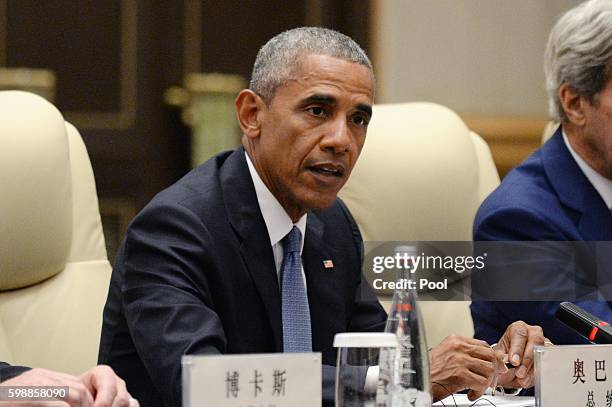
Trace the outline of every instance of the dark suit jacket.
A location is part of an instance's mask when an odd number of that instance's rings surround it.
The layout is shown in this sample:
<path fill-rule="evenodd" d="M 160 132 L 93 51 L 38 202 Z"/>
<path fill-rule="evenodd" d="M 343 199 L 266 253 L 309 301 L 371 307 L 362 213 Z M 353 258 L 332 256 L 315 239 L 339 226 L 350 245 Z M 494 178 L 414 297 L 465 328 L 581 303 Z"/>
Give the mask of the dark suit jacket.
<path fill-rule="evenodd" d="M 99 362 L 109 364 L 127 382 L 128 390 L 145 406 L 181 406 L 181 356 L 185 354 L 253 353 L 282 352 L 281 300 L 271 245 L 246 162 L 243 147 L 214 157 L 156 196 L 132 222 L 117 257 L 104 314 Z M 328 210 L 308 215 L 302 259 L 306 276 L 312 327 L 313 351 L 321 352 L 324 365 L 335 365 L 335 351 L 332 347 L 333 336 L 338 332 L 383 330 L 386 314 L 361 278 L 362 242 L 358 228 L 344 204 L 338 199 Z M 329 375 L 324 393 L 333 397 Z M 333 259 L 334 269 L 325 269 L 322 262 Z M 324 368 L 324 377 L 332 371 Z"/>
<path fill-rule="evenodd" d="M 551 139 L 525 161 L 506 176 L 501 184 L 482 204 L 476 216 L 473 233 L 475 241 L 612 241 L 612 214 L 601 197 L 581 171 L 565 145 L 560 127 Z M 584 339 L 553 318 L 559 302 L 553 301 L 527 302 L 490 302 L 474 301 L 471 307 L 475 330 L 475 337 L 486 340 L 490 343 L 497 342 L 509 324 L 517 320 L 542 326 L 547 337 L 557 344 L 586 343 Z M 603 319 L 612 321 L 612 302 L 598 301 L 578 301 L 577 304 Z M 561 290 L 565 287 L 552 287 Z"/>

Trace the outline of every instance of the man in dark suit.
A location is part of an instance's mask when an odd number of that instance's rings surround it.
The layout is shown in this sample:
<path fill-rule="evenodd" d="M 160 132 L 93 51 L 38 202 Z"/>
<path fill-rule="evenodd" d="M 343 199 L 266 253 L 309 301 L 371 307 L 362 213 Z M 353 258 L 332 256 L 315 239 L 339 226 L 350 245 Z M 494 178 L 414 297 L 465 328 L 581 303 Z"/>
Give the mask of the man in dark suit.
<path fill-rule="evenodd" d="M 609 1 L 594 0 L 581 4 L 561 17 L 551 32 L 546 51 L 545 70 L 552 118 L 561 124 L 550 140 L 519 166 L 509 173 L 498 188 L 483 203 L 477 214 L 474 225 L 474 241 L 612 241 L 612 8 Z M 590 283 L 593 292 L 603 289 L 603 301 L 568 298 L 602 319 L 612 322 L 612 301 L 610 289 L 610 243 L 605 243 L 599 252 L 590 251 L 590 258 L 578 263 L 569 250 L 559 252 L 545 260 L 539 259 L 538 269 L 522 283 L 527 288 L 538 279 L 547 285 L 551 297 L 580 292 L 580 281 Z M 508 322 L 519 319 L 542 326 L 547 337 L 557 344 L 583 343 L 587 341 L 553 318 L 560 301 L 524 302 L 492 302 L 474 301 L 471 307 L 476 337 L 491 342 L 497 341 Z M 574 262 L 570 274 L 563 276 L 561 272 L 570 262 Z M 522 255 L 521 264 L 515 263 L 514 270 L 528 266 Z"/>
<path fill-rule="evenodd" d="M 337 194 L 346 181 L 362 149 L 372 111 L 374 80 L 371 64 L 363 50 L 350 38 L 331 30 L 310 27 L 291 30 L 272 38 L 258 53 L 249 87 L 236 97 L 237 117 L 243 134 L 241 147 L 214 157 L 156 196 L 133 221 L 116 260 L 104 316 L 99 360 L 112 366 L 127 381 L 129 391 L 145 406 L 177 406 L 181 404 L 181 356 L 187 354 L 255 353 L 268 352 L 321 352 L 323 361 L 323 392 L 326 405 L 333 404 L 335 352 L 331 344 L 336 333 L 350 331 L 382 331 L 387 316 L 361 275 L 362 241 L 357 225 Z M 483 342 L 453 336 L 431 352 L 441 372 L 438 380 L 452 390 L 472 387 L 484 391 L 503 367 L 502 357 Z M 514 326 L 508 329 L 506 352 L 523 352 L 524 348 L 543 341 L 535 327 Z"/>
<path fill-rule="evenodd" d="M 324 365 L 336 364 L 332 343 L 335 333 L 349 331 L 382 331 L 387 315 L 361 277 L 362 240 L 352 216 L 336 195 L 349 176 L 365 140 L 366 130 L 371 114 L 373 78 L 369 59 L 351 39 L 333 31 L 312 29 L 286 34 L 285 42 L 302 41 L 322 46 L 316 55 L 304 51 L 299 43 L 288 46 L 303 55 L 300 70 L 287 65 L 287 59 L 274 62 L 276 44 L 273 39 L 257 58 L 262 67 L 255 66 L 250 88 L 240 93 L 236 100 L 238 119 L 243 132 L 243 147 L 216 156 L 158 195 L 134 220 L 117 257 L 105 313 L 99 358 L 126 377 L 129 388 L 144 406 L 181 404 L 181 355 L 195 353 L 254 353 L 287 351 L 321 351 Z M 281 264 L 288 245 L 282 241 L 291 231 L 298 231 L 297 245 L 303 264 L 291 269 L 293 280 L 287 284 L 305 295 L 287 299 L 302 305 L 291 309 L 282 303 L 283 279 L 289 273 Z M 287 314 L 300 316 L 295 327 Z M 286 83 L 274 83 L 279 76 L 287 76 Z M 324 379 L 331 381 L 334 370 L 330 371 Z"/>

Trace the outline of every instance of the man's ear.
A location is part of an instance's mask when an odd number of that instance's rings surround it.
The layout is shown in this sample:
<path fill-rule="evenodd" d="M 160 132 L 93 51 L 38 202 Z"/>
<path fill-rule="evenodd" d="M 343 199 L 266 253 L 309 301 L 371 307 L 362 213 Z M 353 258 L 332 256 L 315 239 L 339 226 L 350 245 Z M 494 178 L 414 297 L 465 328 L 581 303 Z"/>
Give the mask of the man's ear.
<path fill-rule="evenodd" d="M 581 96 L 567 84 L 562 84 L 559 89 L 559 95 L 562 106 L 567 117 L 570 122 L 578 127 L 582 127 L 585 122 L 585 104 L 590 102 L 586 98 Z"/>
<path fill-rule="evenodd" d="M 238 95 L 235 100 L 235 103 L 237 118 L 243 134 L 251 140 L 260 136 L 262 116 L 264 113 L 265 103 L 261 97 L 251 90 L 247 89 L 243 89 Z"/>

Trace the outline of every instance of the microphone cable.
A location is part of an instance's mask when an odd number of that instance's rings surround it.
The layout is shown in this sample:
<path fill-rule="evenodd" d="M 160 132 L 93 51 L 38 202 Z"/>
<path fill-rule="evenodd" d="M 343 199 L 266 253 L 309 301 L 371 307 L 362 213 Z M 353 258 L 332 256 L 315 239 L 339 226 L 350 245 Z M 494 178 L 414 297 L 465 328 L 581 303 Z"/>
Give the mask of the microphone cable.
<path fill-rule="evenodd" d="M 458 407 L 457 403 L 454 397 L 454 394 L 447 389 L 444 385 L 438 382 L 432 382 L 432 384 L 435 384 L 442 387 L 452 398 L 455 407 Z M 470 407 L 472 407 L 476 406 L 479 402 L 484 401 L 488 402 L 491 406 L 498 407 L 493 402 L 487 399 L 481 398 L 479 398 L 471 404 L 470 403 Z M 443 407 L 446 407 L 446 403 L 445 405 L 441 400 L 439 402 L 441 403 Z"/>

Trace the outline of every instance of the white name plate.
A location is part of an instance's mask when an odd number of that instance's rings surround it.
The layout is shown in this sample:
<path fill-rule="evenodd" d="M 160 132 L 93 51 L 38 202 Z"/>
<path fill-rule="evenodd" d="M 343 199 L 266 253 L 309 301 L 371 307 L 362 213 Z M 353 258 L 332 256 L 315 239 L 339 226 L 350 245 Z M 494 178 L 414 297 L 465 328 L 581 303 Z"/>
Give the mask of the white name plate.
<path fill-rule="evenodd" d="M 322 398 L 322 370 L 320 353 L 277 353 L 273 354 L 256 354 L 211 356 L 201 355 L 184 355 L 182 361 L 183 407 L 274 407 L 321 406 Z"/>
<path fill-rule="evenodd" d="M 571 345 L 564 346 L 536 347 L 535 352 L 536 384 L 536 406 L 543 407 L 612 407 L 612 345 Z"/>

